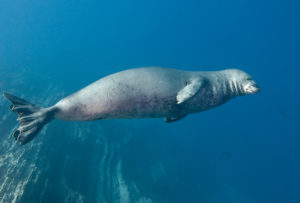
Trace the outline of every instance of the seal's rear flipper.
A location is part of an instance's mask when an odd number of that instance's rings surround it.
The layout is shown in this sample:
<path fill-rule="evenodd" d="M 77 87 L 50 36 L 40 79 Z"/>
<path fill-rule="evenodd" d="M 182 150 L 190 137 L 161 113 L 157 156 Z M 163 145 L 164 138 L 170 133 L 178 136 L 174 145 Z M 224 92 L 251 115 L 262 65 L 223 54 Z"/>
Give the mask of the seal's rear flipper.
<path fill-rule="evenodd" d="M 54 119 L 55 108 L 41 108 L 34 105 L 28 102 L 13 95 L 4 92 L 3 94 L 5 98 L 9 100 L 12 104 L 9 108 L 14 112 L 18 114 L 18 120 L 20 124 L 19 128 L 13 132 L 13 137 L 23 145 L 27 143 L 33 139 L 43 127 L 43 126 L 49 122 Z"/>

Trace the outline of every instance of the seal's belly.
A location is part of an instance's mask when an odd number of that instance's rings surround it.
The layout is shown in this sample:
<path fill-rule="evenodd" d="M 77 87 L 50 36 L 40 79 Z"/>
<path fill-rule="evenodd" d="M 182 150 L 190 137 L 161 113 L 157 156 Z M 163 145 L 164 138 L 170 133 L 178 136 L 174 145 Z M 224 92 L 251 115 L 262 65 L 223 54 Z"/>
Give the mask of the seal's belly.
<path fill-rule="evenodd" d="M 152 98 L 144 95 L 140 97 L 129 97 L 125 100 L 116 100 L 109 105 L 108 104 L 106 109 L 99 114 L 99 118 L 136 118 L 157 117 L 163 117 L 169 114 L 174 106 L 176 102 L 174 98 L 175 96 L 169 98 L 165 97 L 161 98 L 162 97 L 154 97 Z"/>

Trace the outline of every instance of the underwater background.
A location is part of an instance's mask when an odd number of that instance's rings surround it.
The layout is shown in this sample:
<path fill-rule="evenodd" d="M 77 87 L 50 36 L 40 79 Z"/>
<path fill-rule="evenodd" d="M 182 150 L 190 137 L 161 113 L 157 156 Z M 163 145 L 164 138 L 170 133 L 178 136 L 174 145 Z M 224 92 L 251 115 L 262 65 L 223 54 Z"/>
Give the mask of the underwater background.
<path fill-rule="evenodd" d="M 148 1 L 126 0 L 83 1 L 75 0 L 2 0 L 0 4 L 0 92 L 6 91 L 41 106 L 51 106 L 59 100 L 98 79 L 112 73 L 130 68 L 146 66 L 159 66 L 190 70 L 220 70 L 228 68 L 239 68 L 249 73 L 262 88 L 262 92 L 256 95 L 240 97 L 212 110 L 188 116 L 182 120 L 168 124 L 161 119 L 101 120 L 90 122 L 68 122 L 56 120 L 47 125 L 33 141 L 23 146 L 16 143 L 11 134 L 17 126 L 16 115 L 9 111 L 9 102 L 0 96 L 0 202 L 91 202 L 108 203 L 112 202 L 165 203 L 197 202 L 206 203 L 300 203 L 300 121 L 299 116 L 300 48 L 300 2 L 291 0 L 280 1 L 254 0 L 209 0 L 198 1 L 156 0 Z"/>

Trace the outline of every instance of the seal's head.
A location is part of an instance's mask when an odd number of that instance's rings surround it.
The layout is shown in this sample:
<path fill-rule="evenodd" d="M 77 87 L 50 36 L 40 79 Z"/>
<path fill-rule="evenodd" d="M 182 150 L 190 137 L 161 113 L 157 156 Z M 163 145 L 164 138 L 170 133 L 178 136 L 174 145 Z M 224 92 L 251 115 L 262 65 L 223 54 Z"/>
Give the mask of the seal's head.
<path fill-rule="evenodd" d="M 260 92 L 260 88 L 252 78 L 250 75 L 243 71 L 238 69 L 227 69 L 229 70 L 225 70 L 227 76 L 231 83 L 230 86 L 235 86 L 230 88 L 235 90 L 232 91 L 237 91 L 239 95 L 243 95 L 254 94 Z"/>

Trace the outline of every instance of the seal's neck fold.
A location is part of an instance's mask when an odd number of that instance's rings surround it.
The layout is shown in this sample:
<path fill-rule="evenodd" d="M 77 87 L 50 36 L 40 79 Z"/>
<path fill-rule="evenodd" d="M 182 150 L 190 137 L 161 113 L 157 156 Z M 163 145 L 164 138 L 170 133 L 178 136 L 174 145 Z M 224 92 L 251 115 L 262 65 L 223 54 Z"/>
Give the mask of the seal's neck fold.
<path fill-rule="evenodd" d="M 243 95 L 242 85 L 238 82 L 233 80 L 228 79 L 230 80 L 227 80 L 227 86 L 226 84 L 227 88 L 226 86 L 229 95 L 232 95 L 230 96 L 235 97 Z"/>
<path fill-rule="evenodd" d="M 243 90 L 242 85 L 229 74 L 227 72 L 223 72 L 223 70 L 219 76 L 219 77 L 222 82 L 221 83 L 221 88 L 224 92 L 224 94 L 231 98 L 243 95 Z"/>

